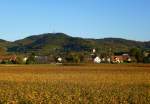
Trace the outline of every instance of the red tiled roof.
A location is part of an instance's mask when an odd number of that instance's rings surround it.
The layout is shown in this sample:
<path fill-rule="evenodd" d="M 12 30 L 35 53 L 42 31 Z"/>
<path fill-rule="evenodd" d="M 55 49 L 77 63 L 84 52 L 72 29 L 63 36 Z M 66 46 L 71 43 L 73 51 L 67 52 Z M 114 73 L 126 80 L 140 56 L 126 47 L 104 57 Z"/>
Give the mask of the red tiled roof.
<path fill-rule="evenodd" d="M 15 61 L 17 57 L 15 55 L 11 56 L 10 55 L 8 56 L 0 56 L 0 60 L 6 60 Z"/>
<path fill-rule="evenodd" d="M 114 61 L 116 60 L 117 57 L 118 59 L 123 61 L 123 56 L 111 56 L 111 60 Z"/>

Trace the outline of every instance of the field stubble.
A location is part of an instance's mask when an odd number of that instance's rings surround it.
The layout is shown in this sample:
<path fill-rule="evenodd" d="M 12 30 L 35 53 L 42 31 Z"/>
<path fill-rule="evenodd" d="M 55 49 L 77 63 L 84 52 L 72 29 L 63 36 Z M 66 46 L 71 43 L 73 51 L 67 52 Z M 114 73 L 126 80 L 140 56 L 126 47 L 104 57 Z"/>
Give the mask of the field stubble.
<path fill-rule="evenodd" d="M 26 65 L 6 66 L 0 66 L 0 103 L 13 104 L 150 104 L 150 65 L 138 64 L 114 65 L 103 64 L 101 65 L 93 65 L 71 66 L 67 66 L 37 65 L 30 65 L 24 66 Z"/>

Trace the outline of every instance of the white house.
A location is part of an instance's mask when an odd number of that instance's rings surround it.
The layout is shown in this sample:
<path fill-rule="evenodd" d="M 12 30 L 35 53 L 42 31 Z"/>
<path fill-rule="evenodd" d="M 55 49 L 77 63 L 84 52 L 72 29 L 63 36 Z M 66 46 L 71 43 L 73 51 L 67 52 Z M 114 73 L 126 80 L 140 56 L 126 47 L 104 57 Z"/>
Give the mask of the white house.
<path fill-rule="evenodd" d="M 94 50 L 91 52 L 95 53 L 96 51 L 96 49 L 92 49 Z"/>
<path fill-rule="evenodd" d="M 94 58 L 94 63 L 98 63 L 96 64 L 101 63 L 101 61 L 100 56 L 99 58 L 98 56 Z"/>
<path fill-rule="evenodd" d="M 60 57 L 58 57 L 57 60 L 60 64 L 62 62 L 62 58 Z"/>
<path fill-rule="evenodd" d="M 109 64 L 111 61 L 111 60 L 112 59 L 108 58 L 106 59 Z"/>

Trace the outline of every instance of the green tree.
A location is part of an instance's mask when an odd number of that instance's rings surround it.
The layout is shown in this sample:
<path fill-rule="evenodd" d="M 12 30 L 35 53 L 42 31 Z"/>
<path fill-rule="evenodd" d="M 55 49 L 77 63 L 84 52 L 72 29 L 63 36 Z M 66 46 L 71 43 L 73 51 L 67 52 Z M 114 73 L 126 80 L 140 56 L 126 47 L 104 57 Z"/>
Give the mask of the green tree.
<path fill-rule="evenodd" d="M 23 56 L 19 55 L 21 56 L 17 56 L 16 63 L 17 64 L 24 64 L 23 60 Z"/>
<path fill-rule="evenodd" d="M 134 48 L 130 49 L 129 53 L 131 57 L 135 58 L 137 62 L 143 62 L 143 53 L 141 49 L 139 48 Z"/>
<path fill-rule="evenodd" d="M 146 63 L 150 63 L 150 53 L 146 58 L 145 56 L 143 62 Z"/>
<path fill-rule="evenodd" d="M 35 64 L 35 53 L 31 53 L 31 54 L 28 58 L 26 62 L 26 64 Z"/>
<path fill-rule="evenodd" d="M 84 61 L 84 55 L 82 53 L 78 52 L 71 52 L 67 53 L 65 58 L 67 62 L 72 63 L 80 63 Z"/>

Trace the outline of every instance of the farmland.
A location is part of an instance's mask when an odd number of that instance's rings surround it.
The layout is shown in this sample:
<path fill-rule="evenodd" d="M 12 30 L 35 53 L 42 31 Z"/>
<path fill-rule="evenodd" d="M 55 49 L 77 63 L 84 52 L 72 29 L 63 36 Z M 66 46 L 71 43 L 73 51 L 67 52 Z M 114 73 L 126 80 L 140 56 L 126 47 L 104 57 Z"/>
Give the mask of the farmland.
<path fill-rule="evenodd" d="M 5 104 L 63 104 L 150 104 L 150 65 L 146 64 L 101 64 L 99 65 L 83 65 L 73 66 L 67 65 L 69 66 L 59 65 L 0 65 L 0 103 Z"/>

